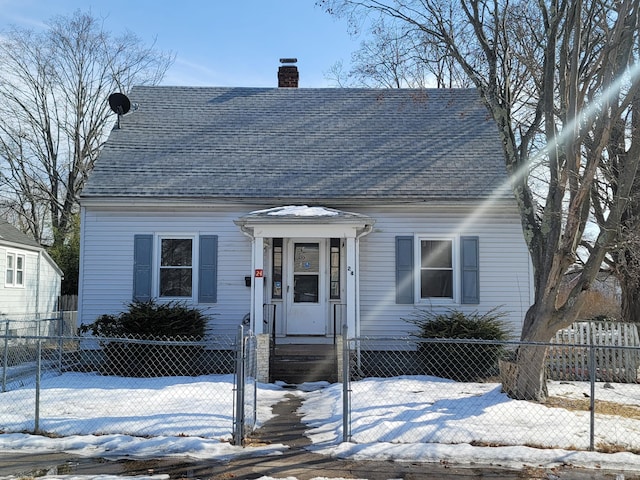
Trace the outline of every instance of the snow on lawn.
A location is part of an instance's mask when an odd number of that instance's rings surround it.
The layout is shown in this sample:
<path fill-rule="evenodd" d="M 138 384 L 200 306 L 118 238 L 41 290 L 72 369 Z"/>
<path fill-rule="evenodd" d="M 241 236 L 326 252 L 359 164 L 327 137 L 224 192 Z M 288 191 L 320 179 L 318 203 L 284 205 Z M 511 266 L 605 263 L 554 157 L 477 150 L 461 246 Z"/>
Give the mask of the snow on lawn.
<path fill-rule="evenodd" d="M 592 462 L 596 459 L 629 468 L 640 468 L 640 457 L 631 453 L 605 454 L 572 451 L 589 449 L 589 412 L 552 408 L 532 402 L 510 400 L 502 391 L 499 383 L 460 383 L 433 377 L 399 377 L 385 379 L 367 379 L 351 383 L 351 442 L 342 444 L 342 385 L 333 385 L 323 390 L 307 393 L 301 411 L 304 421 L 310 428 L 307 433 L 317 453 L 342 457 L 413 461 L 449 461 L 453 463 L 500 463 L 504 465 L 576 463 Z M 595 421 L 595 445 L 639 449 L 640 445 L 640 416 L 633 418 L 597 414 Z M 596 398 L 640 407 L 640 386 L 615 384 L 614 389 L 605 389 L 599 384 Z M 549 382 L 550 396 L 584 400 L 590 384 L 582 382 Z"/>
<path fill-rule="evenodd" d="M 569 464 L 579 466 L 640 471 L 640 456 L 625 452 L 610 454 L 576 451 L 589 447 L 589 412 L 569 410 L 509 399 L 496 383 L 460 383 L 432 377 L 398 377 L 383 379 L 367 379 L 351 383 L 351 442 L 342 442 L 342 384 L 307 384 L 294 391 L 270 384 L 258 384 L 258 425 L 272 417 L 272 406 L 290 394 L 300 395 L 304 402 L 301 411 L 313 444 L 310 448 L 318 453 L 344 458 L 407 461 L 496 464 L 512 467 Z M 59 438 L 13 433 L 0 434 L 0 452 L 66 452 L 84 456 L 116 458 L 155 458 L 171 456 L 226 460 L 235 455 L 277 455 L 287 447 L 283 445 L 241 448 L 229 444 L 233 418 L 233 375 L 217 376 L 129 379 L 78 373 L 67 374 L 42 380 L 41 429 L 63 436 Z M 29 401 L 33 406 L 34 388 L 25 388 L 0 394 L 0 430 L 14 432 L 33 428 L 33 408 L 23 408 Z M 596 445 L 640 446 L 640 419 L 598 414 L 596 418 Z M 640 386 L 615 384 L 613 389 L 605 389 L 598 383 L 597 398 L 636 407 L 640 406 Z M 589 391 L 588 383 L 550 382 L 550 395 L 567 399 L 584 400 Z"/>
<path fill-rule="evenodd" d="M 0 434 L 0 452 L 9 450 L 44 451 L 64 451 L 89 456 L 112 456 L 157 457 L 167 455 L 190 455 L 208 458 L 224 458 L 248 451 L 231 445 L 233 426 L 234 392 L 234 375 L 218 375 L 191 377 L 126 378 L 83 373 L 66 373 L 59 376 L 42 379 L 39 430 L 60 438 L 52 438 L 14 433 Z M 32 431 L 34 427 L 35 389 L 31 386 L 0 394 L 0 430 L 4 432 Z M 260 402 L 257 413 L 258 425 L 272 417 L 271 406 L 283 398 L 282 389 L 273 385 L 260 385 Z M 282 450 L 285 446 L 252 449 L 266 453 Z"/>

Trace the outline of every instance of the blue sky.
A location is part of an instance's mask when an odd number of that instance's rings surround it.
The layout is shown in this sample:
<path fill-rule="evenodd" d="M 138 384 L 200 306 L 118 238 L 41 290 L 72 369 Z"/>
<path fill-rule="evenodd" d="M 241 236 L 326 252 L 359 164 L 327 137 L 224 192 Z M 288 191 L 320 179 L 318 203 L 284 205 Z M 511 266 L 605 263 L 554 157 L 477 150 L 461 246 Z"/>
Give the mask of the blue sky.
<path fill-rule="evenodd" d="M 281 57 L 297 57 L 300 74 L 300 87 L 333 87 L 325 73 L 339 60 L 348 65 L 352 51 L 357 48 L 361 40 L 349 37 L 347 22 L 330 16 L 315 5 L 315 0 L 21 0 L 0 0 L 0 32 L 11 24 L 36 29 L 44 28 L 45 22 L 55 15 L 70 15 L 78 8 L 104 20 L 106 30 L 119 34 L 127 29 L 135 33 L 146 43 L 156 42 L 157 48 L 177 54 L 175 62 L 162 83 L 168 85 L 277 87 L 277 69 Z"/>

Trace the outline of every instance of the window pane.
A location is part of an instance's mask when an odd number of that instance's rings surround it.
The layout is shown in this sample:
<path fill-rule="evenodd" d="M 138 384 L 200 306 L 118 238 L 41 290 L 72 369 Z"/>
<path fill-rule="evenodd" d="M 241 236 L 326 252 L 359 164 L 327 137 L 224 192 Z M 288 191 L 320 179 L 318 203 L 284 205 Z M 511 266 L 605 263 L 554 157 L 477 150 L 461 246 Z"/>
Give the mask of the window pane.
<path fill-rule="evenodd" d="M 17 271 L 16 272 L 16 285 L 23 285 L 23 271 L 19 270 Z"/>
<path fill-rule="evenodd" d="M 160 296 L 167 297 L 190 297 L 192 294 L 192 268 L 160 268 Z"/>
<path fill-rule="evenodd" d="M 12 254 L 8 254 L 6 258 L 6 278 L 5 280 L 6 284 L 13 284 L 14 282 L 14 255 Z"/>
<path fill-rule="evenodd" d="M 294 250 L 294 272 L 319 272 L 319 243 L 296 243 Z"/>
<path fill-rule="evenodd" d="M 447 240 L 421 240 L 421 266 L 431 268 L 452 268 L 452 242 Z"/>
<path fill-rule="evenodd" d="M 453 296 L 452 282 L 453 272 L 450 270 L 421 270 L 421 298 L 428 298 L 435 297 L 440 298 L 452 298 Z"/>
<path fill-rule="evenodd" d="M 332 238 L 330 242 L 330 299 L 340 299 L 340 239 L 336 238 Z"/>
<path fill-rule="evenodd" d="M 318 303 L 318 275 L 294 275 L 294 302 L 299 303 Z"/>
<path fill-rule="evenodd" d="M 18 256 L 16 258 L 16 264 L 17 270 L 23 270 L 23 267 L 24 257 Z"/>
<path fill-rule="evenodd" d="M 282 238 L 273 238 L 273 257 L 272 261 L 273 265 L 273 272 L 272 276 L 273 280 L 272 289 L 272 298 L 282 298 L 282 260 L 283 242 Z"/>
<path fill-rule="evenodd" d="M 162 250 L 161 257 L 161 266 L 192 266 L 192 239 L 163 239 L 161 249 Z"/>

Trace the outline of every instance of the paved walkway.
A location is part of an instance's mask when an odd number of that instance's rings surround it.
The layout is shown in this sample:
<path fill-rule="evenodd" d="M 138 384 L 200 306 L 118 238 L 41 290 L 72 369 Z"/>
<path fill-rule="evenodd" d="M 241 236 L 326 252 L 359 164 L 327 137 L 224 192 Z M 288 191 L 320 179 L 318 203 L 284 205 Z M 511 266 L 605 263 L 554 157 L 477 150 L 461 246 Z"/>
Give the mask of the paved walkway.
<path fill-rule="evenodd" d="M 138 461 L 79 461 L 65 454 L 23 455 L 0 456 L 0 478 L 39 472 L 41 476 L 47 471 L 58 474 L 89 475 L 109 474 L 116 475 L 169 474 L 171 479 L 181 479 L 190 478 L 218 480 L 241 479 L 257 479 L 264 476 L 278 478 L 295 478 L 299 480 L 308 480 L 320 477 L 332 479 L 341 478 L 377 480 L 402 479 L 427 479 L 450 480 L 486 479 L 603 480 L 616 480 L 616 473 L 567 468 L 561 469 L 529 469 L 518 471 L 496 468 L 453 467 L 446 465 L 399 462 L 359 461 L 342 460 L 312 453 L 304 448 L 311 443 L 304 435 L 306 428 L 300 421 L 300 416 L 297 411 L 302 401 L 296 395 L 288 394 L 285 400 L 274 406 L 274 417 L 257 430 L 250 441 L 258 443 L 283 444 L 291 447 L 280 455 L 264 457 L 236 458 L 226 463 L 210 461 L 193 461 L 177 459 Z M 640 479 L 640 476 L 626 476 L 625 480 Z"/>

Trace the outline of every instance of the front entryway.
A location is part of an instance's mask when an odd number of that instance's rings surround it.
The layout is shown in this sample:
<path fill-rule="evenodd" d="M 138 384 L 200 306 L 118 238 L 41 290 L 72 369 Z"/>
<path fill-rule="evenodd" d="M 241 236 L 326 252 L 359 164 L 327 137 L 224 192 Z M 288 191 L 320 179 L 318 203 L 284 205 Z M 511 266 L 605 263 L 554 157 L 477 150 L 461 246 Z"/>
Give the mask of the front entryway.
<path fill-rule="evenodd" d="M 325 239 L 290 239 L 286 250 L 287 254 L 286 317 L 286 335 L 327 335 L 327 319 L 328 309 L 326 272 L 327 268 L 326 262 L 327 256 Z"/>

